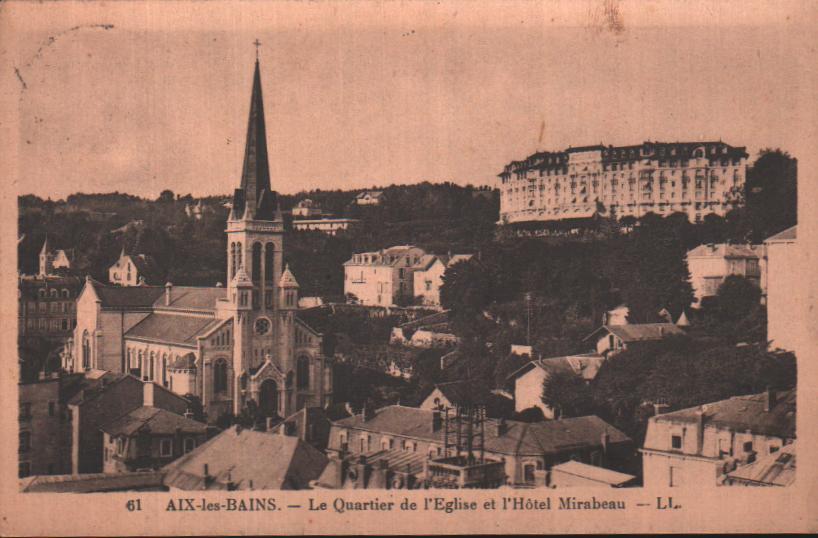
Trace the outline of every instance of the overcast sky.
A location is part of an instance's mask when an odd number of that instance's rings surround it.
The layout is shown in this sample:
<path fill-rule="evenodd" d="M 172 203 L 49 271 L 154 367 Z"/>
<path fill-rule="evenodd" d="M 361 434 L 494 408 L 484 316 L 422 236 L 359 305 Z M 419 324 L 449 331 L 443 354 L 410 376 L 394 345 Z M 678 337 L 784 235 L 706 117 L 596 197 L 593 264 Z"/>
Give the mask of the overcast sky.
<path fill-rule="evenodd" d="M 763 146 L 781 147 L 799 156 L 804 92 L 797 74 L 808 68 L 795 25 L 810 22 L 798 3 L 761 13 L 751 8 L 728 13 L 666 4 L 598 1 L 572 4 L 541 3 L 468 5 L 453 3 L 319 3 L 245 4 L 231 10 L 216 2 L 180 14 L 180 4 L 15 4 L 31 26 L 11 49 L 7 40 L 2 54 L 19 72 L 13 91 L 18 101 L 18 192 L 61 198 L 71 193 L 119 191 L 154 197 L 163 189 L 196 195 L 226 194 L 238 185 L 249 103 L 256 37 L 262 42 L 260 54 L 273 187 L 281 192 L 448 180 L 463 184 L 489 183 L 509 160 L 522 158 L 534 151 L 597 143 L 634 144 L 646 140 L 719 140 L 747 147 L 752 156 Z"/>

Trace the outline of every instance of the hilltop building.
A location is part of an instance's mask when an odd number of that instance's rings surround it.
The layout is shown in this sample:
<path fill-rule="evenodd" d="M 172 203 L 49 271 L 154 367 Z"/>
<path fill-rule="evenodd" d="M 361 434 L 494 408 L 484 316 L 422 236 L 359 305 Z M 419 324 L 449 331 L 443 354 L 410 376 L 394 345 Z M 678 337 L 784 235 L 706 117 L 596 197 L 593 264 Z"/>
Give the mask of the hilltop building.
<path fill-rule="evenodd" d="M 320 217 L 325 215 L 320 206 L 310 199 L 303 199 L 296 204 L 292 209 L 292 213 L 293 217 L 309 218 L 314 217 Z"/>
<path fill-rule="evenodd" d="M 595 346 L 597 355 L 606 357 L 632 347 L 638 346 L 646 342 L 660 341 L 671 336 L 676 336 L 685 334 L 684 330 L 674 323 L 653 323 L 635 324 L 627 323 L 619 325 L 603 325 L 584 339 L 583 342 L 592 342 Z"/>
<path fill-rule="evenodd" d="M 691 276 L 690 281 L 694 290 L 695 304 L 700 305 L 703 298 L 715 296 L 719 287 L 729 275 L 734 275 L 744 277 L 756 285 L 762 291 L 762 301 L 766 291 L 766 272 L 767 258 L 764 245 L 743 244 L 739 245 L 727 244 L 706 244 L 697 247 L 687 252 L 686 258 L 689 271 Z"/>
<path fill-rule="evenodd" d="M 126 373 L 157 383 L 179 395 L 190 393 L 200 399 L 210 423 L 223 414 L 238 414 L 253 400 L 262 416 L 288 416 L 304 406 L 324 406 L 332 401 L 332 369 L 324 352 L 323 337 L 297 316 L 299 283 L 284 263 L 284 223 L 270 179 L 259 62 L 255 66 L 244 159 L 240 187 L 235 190 L 227 223 L 227 287 L 147 286 L 128 287 L 110 286 L 88 279 L 77 302 L 78 315 L 77 326 L 63 356 L 63 367 L 70 372 L 97 370 Z"/>
<path fill-rule="evenodd" d="M 66 271 L 71 269 L 71 265 L 75 257 L 75 251 L 72 249 L 68 250 L 60 249 L 56 250 L 52 249 L 46 236 L 39 255 L 39 268 L 38 277 L 54 276 L 55 271 L 61 270 Z"/>
<path fill-rule="evenodd" d="M 683 211 L 691 221 L 698 221 L 708 214 L 725 215 L 733 205 L 745 181 L 747 152 L 744 147 L 734 147 L 722 142 L 645 142 L 640 145 L 618 147 L 599 145 L 571 148 L 561 151 L 535 153 L 523 160 L 510 162 L 499 175 L 500 205 L 500 224 L 509 224 L 531 221 L 555 221 L 592 218 L 599 213 L 620 218 L 627 216 L 640 217 L 651 212 L 662 216 Z"/>
<path fill-rule="evenodd" d="M 366 206 L 373 205 L 380 205 L 384 199 L 384 195 L 383 191 L 377 190 L 373 190 L 369 191 L 364 191 L 360 193 L 356 196 L 354 200 L 357 205 L 362 205 Z"/>
<path fill-rule="evenodd" d="M 293 220 L 292 225 L 294 230 L 299 231 L 319 231 L 328 235 L 334 236 L 341 232 L 349 230 L 360 224 L 360 220 L 348 218 L 321 218 L 317 219 L 303 219 Z"/>
<path fill-rule="evenodd" d="M 128 255 L 123 247 L 118 260 L 108 268 L 109 283 L 120 286 L 133 286 L 149 284 L 156 285 L 161 283 L 157 281 L 159 271 L 153 258 L 144 254 L 136 254 Z"/>
<path fill-rule="evenodd" d="M 403 245 L 372 252 L 354 253 L 352 258 L 344 263 L 344 293 L 350 300 L 362 305 L 375 306 L 393 306 L 402 301 L 408 301 L 414 299 L 414 273 L 422 268 L 422 258 L 427 254 L 422 249 L 409 245 Z"/>
<path fill-rule="evenodd" d="M 414 272 L 413 276 L 414 280 L 413 287 L 415 296 L 421 298 L 422 304 L 432 306 L 438 306 L 441 304 L 440 297 L 440 290 L 443 283 L 443 276 L 448 268 L 460 262 L 467 261 L 472 258 L 472 254 L 440 255 L 433 255 L 427 254 L 421 258 L 421 268 Z"/>

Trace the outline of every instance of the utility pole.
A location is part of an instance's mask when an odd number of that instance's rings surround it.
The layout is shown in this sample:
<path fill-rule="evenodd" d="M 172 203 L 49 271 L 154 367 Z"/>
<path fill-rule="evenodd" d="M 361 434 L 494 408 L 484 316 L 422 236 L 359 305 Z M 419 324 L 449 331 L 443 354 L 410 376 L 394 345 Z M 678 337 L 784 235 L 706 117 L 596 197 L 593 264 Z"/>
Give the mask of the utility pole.
<path fill-rule="evenodd" d="M 531 292 L 526 292 L 525 296 L 527 315 L 527 337 L 526 344 L 530 346 L 531 344 Z"/>

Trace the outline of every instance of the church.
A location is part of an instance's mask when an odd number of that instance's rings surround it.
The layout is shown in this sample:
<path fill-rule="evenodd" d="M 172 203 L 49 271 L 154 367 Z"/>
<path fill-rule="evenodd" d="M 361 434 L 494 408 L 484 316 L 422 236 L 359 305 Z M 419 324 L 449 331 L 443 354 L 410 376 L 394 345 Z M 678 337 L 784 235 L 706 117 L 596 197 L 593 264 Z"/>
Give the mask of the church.
<path fill-rule="evenodd" d="M 284 224 L 276 193 L 271 188 L 259 63 L 256 59 L 240 188 L 235 189 L 227 225 L 227 287 L 151 286 L 124 287 L 107 285 L 88 278 L 77 300 L 77 325 L 63 355 L 63 368 L 70 372 L 85 371 L 90 377 L 104 371 L 132 374 L 143 380 L 155 382 L 178 394 L 192 394 L 199 397 L 211 423 L 224 414 L 239 414 L 252 399 L 263 415 L 285 417 L 306 406 L 325 406 L 332 402 L 332 367 L 323 350 L 323 336 L 298 317 L 298 281 L 283 261 Z"/>

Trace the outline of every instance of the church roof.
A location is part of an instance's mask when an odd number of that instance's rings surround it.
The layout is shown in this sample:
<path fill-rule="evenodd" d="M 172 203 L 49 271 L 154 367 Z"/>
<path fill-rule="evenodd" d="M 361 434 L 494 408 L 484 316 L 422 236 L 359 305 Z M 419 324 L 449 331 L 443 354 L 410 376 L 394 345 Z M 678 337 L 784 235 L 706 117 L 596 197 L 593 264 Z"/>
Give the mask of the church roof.
<path fill-rule="evenodd" d="M 124 334 L 126 338 L 137 338 L 165 343 L 190 346 L 196 344 L 196 337 L 207 332 L 225 321 L 208 317 L 193 316 L 162 313 L 152 313 Z"/>
<path fill-rule="evenodd" d="M 103 307 L 114 308 L 146 308 L 151 307 L 154 303 L 164 292 L 164 288 L 157 286 L 139 286 L 131 287 L 109 286 L 89 279 L 89 283 L 93 288 L 101 302 Z"/>
<path fill-rule="evenodd" d="M 289 265 L 287 265 L 282 273 L 279 283 L 279 287 L 298 287 L 299 285 L 293 274 L 289 268 Z"/>
<path fill-rule="evenodd" d="M 154 306 L 160 308 L 166 308 L 189 309 L 214 311 L 216 306 L 216 301 L 227 297 L 227 293 L 225 287 L 204 287 L 182 286 L 172 286 L 170 290 L 171 301 L 169 305 L 165 305 L 164 294 L 156 299 Z"/>
<path fill-rule="evenodd" d="M 243 219 L 274 220 L 276 216 L 276 198 L 271 189 L 266 136 L 266 132 L 259 63 L 256 59 L 250 106 L 247 133 L 240 188 L 235 191 L 230 219 Z"/>

